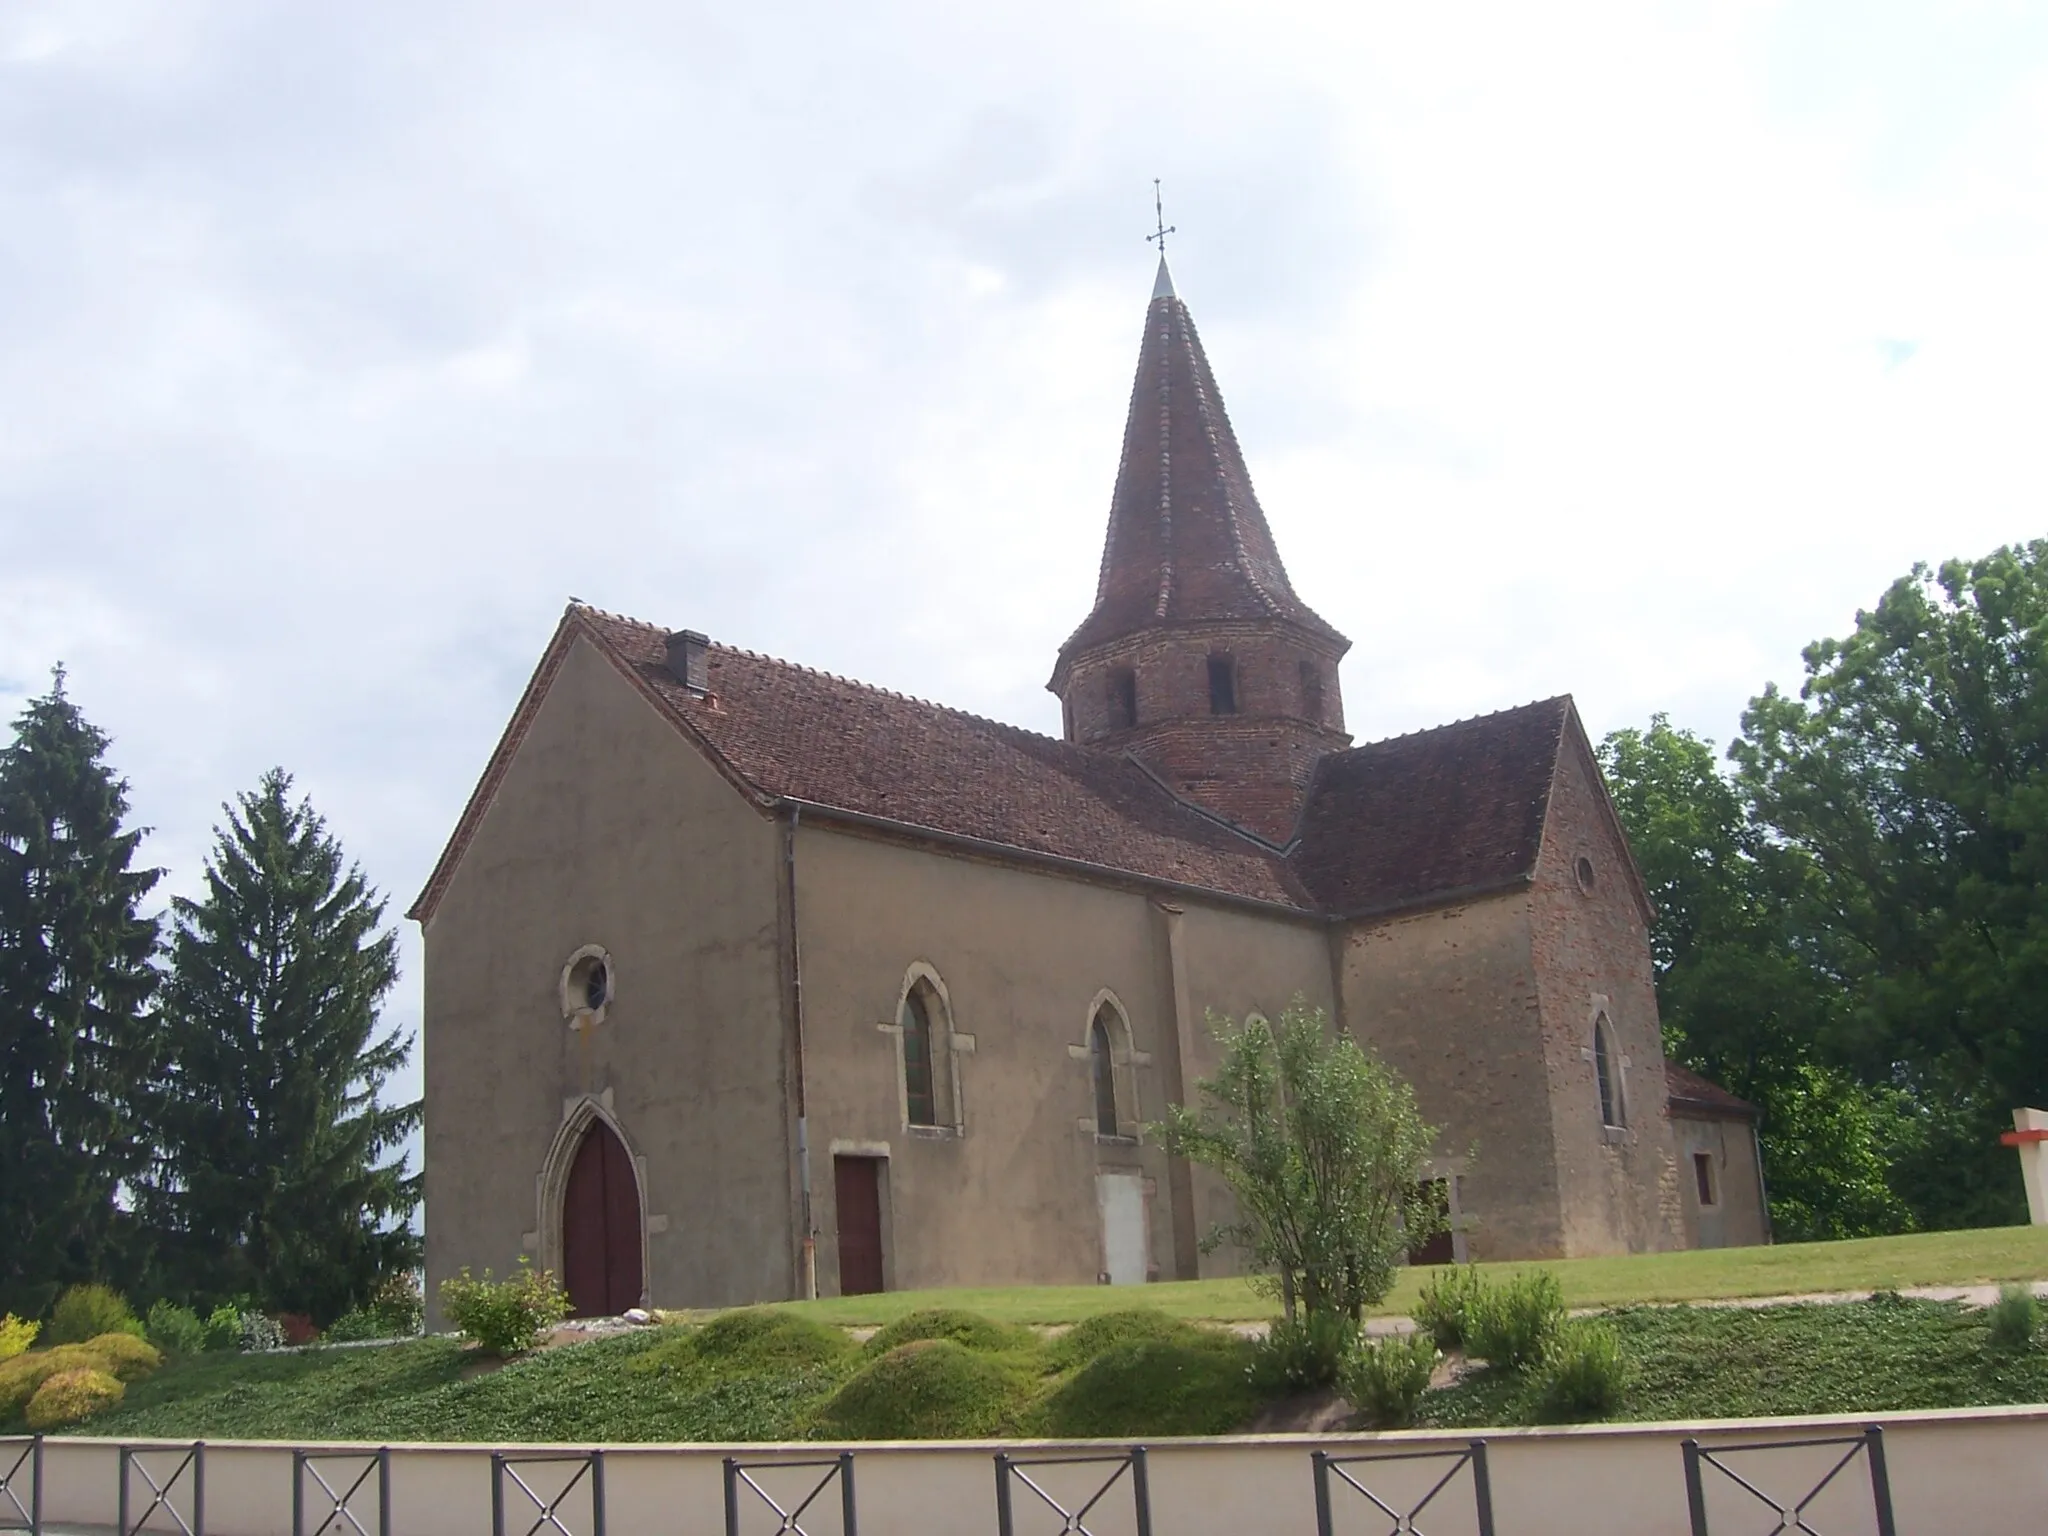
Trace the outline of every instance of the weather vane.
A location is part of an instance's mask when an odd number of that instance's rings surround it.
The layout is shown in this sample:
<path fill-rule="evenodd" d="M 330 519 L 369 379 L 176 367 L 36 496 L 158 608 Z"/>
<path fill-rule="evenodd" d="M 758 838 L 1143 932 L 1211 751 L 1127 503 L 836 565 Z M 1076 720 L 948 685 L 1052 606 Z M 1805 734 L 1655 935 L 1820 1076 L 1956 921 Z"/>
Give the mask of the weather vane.
<path fill-rule="evenodd" d="M 1157 229 L 1155 233 L 1146 237 L 1148 243 L 1157 242 L 1162 260 L 1165 253 L 1165 239 L 1168 234 L 1177 232 L 1177 227 L 1165 225 L 1163 221 L 1163 204 L 1161 196 L 1159 178 L 1155 178 L 1155 214 Z"/>

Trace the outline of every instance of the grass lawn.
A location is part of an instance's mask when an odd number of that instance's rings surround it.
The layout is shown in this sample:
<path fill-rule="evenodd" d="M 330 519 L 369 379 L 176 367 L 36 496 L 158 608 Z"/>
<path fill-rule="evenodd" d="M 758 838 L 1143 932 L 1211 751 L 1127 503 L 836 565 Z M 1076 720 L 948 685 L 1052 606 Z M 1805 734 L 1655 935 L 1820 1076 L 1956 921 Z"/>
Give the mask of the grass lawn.
<path fill-rule="evenodd" d="M 1539 1265 L 1504 1264 L 1480 1266 L 1488 1275 L 1500 1279 L 1520 1269 L 1542 1267 L 1558 1275 L 1569 1307 L 1609 1307 L 1648 1302 L 1672 1302 L 2048 1279 L 2048 1228 L 2013 1227 L 1854 1240 L 1557 1261 Z M 1099 1286 L 972 1288 L 834 1298 L 789 1305 L 814 1318 L 849 1326 L 878 1326 L 915 1310 L 943 1304 L 1013 1323 L 1065 1324 L 1139 1302 L 1182 1318 L 1215 1321 L 1259 1321 L 1275 1315 L 1277 1304 L 1240 1279 L 1154 1283 L 1141 1291 Z M 1405 1316 L 1432 1269 L 1406 1270 L 1377 1312 Z"/>

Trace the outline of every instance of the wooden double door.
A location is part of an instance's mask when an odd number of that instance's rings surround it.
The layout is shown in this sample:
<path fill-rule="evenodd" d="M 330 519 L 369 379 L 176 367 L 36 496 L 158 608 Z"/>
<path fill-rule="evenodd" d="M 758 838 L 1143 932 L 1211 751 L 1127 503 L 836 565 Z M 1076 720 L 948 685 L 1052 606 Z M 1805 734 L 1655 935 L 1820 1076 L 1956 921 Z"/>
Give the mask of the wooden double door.
<path fill-rule="evenodd" d="M 577 1150 L 567 1182 L 563 1208 L 563 1284 L 568 1293 L 573 1317 L 614 1316 L 642 1304 L 645 1290 L 639 1189 L 632 1159 L 616 1133 L 601 1118 L 592 1120 Z"/>

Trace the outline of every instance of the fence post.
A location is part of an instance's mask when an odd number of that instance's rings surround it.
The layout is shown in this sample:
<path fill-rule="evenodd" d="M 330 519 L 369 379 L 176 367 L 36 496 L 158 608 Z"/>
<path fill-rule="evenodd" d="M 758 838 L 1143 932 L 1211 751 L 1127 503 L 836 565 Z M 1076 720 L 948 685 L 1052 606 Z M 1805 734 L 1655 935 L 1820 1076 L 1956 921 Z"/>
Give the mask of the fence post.
<path fill-rule="evenodd" d="M 308 1454 L 302 1447 L 293 1450 L 292 1473 L 292 1536 L 304 1536 L 304 1494 L 303 1483 Z"/>
<path fill-rule="evenodd" d="M 592 1447 L 590 1464 L 592 1485 L 593 1523 L 594 1536 L 606 1536 L 606 1514 L 603 1451 L 601 1447 Z"/>
<path fill-rule="evenodd" d="M 124 1444 L 118 1454 L 119 1487 L 118 1491 L 117 1520 L 120 1536 L 130 1536 L 129 1509 L 129 1472 L 132 1449 Z"/>
<path fill-rule="evenodd" d="M 1130 1456 L 1134 1487 L 1134 1498 L 1137 1536 L 1151 1536 L 1151 1515 L 1147 1469 L 1146 1449 L 1141 1444 L 1131 1447 Z"/>
<path fill-rule="evenodd" d="M 1319 1449 L 1312 1451 L 1312 1464 L 1317 1534 L 1321 1536 L 1333 1536 L 1333 1515 L 1329 1477 L 1329 1457 L 1326 1451 Z"/>
<path fill-rule="evenodd" d="M 1887 1466 L 1883 1444 L 1883 1432 L 1880 1426 L 1872 1425 L 1866 1429 L 1866 1452 L 1875 1504 L 1878 1536 L 1896 1536 L 1896 1531 Z"/>
<path fill-rule="evenodd" d="M 493 1536 L 504 1536 L 504 1506 L 503 1487 L 504 1453 L 494 1451 L 491 1455 L 491 1508 Z"/>
<path fill-rule="evenodd" d="M 1689 1437 L 1681 1443 L 1686 1485 L 1691 1536 L 1709 1536 L 1700 1463 L 1700 1445 L 1696 1438 Z"/>
<path fill-rule="evenodd" d="M 381 1446 L 378 1453 L 379 1525 L 381 1536 L 392 1536 L 391 1497 L 391 1449 L 389 1445 Z"/>
<path fill-rule="evenodd" d="M 839 1472 L 842 1497 L 842 1524 L 843 1536 L 857 1536 L 857 1516 L 854 1486 L 854 1454 L 850 1451 L 843 1451 L 839 1457 L 840 1467 Z"/>
<path fill-rule="evenodd" d="M 1495 1536 L 1486 1440 L 1476 1438 L 1470 1444 L 1476 1505 L 1478 1536 Z"/>
<path fill-rule="evenodd" d="M 1013 1536 L 1013 1518 L 1009 1480 L 1010 1458 L 1007 1453 L 997 1453 L 994 1458 L 997 1493 L 998 1536 Z"/>
<path fill-rule="evenodd" d="M 196 1440 L 191 1448 L 194 1484 L 193 1504 L 195 1536 L 205 1536 L 205 1442 Z"/>
<path fill-rule="evenodd" d="M 738 1462 L 736 1457 L 728 1456 L 723 1459 L 723 1473 L 725 1524 L 726 1536 L 738 1536 L 739 1527 L 738 1504 Z"/>

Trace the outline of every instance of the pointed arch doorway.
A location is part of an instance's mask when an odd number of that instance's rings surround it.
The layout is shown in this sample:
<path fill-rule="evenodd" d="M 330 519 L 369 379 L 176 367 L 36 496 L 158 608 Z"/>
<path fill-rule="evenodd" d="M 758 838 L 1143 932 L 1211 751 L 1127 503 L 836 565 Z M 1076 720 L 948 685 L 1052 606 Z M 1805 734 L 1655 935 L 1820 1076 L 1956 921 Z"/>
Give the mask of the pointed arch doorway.
<path fill-rule="evenodd" d="M 645 1291 L 639 1190 L 632 1159 L 620 1138 L 603 1117 L 592 1115 L 577 1147 L 562 1194 L 562 1278 L 574 1316 L 615 1316 L 642 1303 Z"/>

